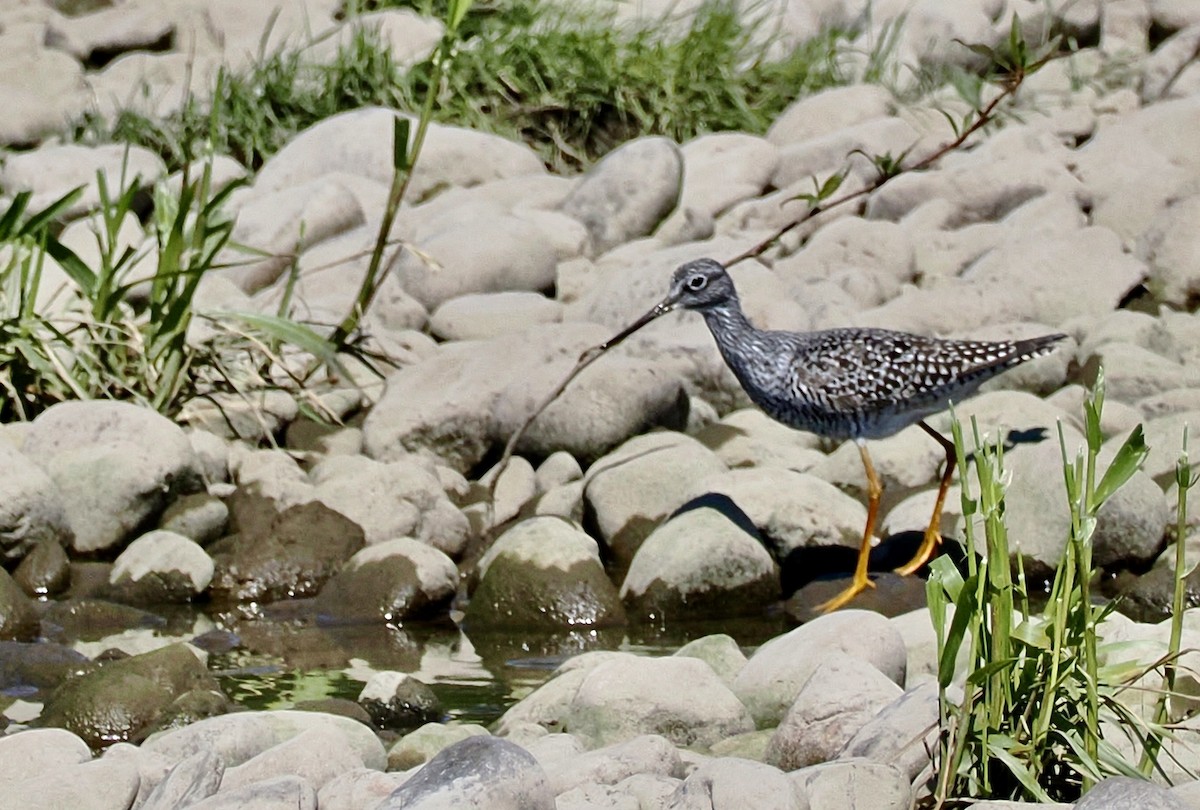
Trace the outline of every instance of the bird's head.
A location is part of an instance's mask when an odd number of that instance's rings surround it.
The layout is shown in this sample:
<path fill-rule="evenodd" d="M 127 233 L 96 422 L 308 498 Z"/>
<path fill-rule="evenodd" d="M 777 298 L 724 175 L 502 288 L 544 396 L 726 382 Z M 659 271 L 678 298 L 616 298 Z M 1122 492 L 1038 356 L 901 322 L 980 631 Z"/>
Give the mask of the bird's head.
<path fill-rule="evenodd" d="M 732 281 L 723 265 L 716 260 L 703 258 L 685 264 L 676 269 L 672 277 L 668 295 L 659 306 L 669 309 L 682 308 L 692 310 L 703 310 L 721 306 L 736 298 L 736 292 Z"/>
<path fill-rule="evenodd" d="M 597 347 L 602 351 L 614 346 L 649 323 L 674 310 L 681 308 L 702 311 L 719 307 L 731 301 L 736 302 L 737 295 L 731 280 L 722 264 L 715 260 L 704 258 L 687 263 L 674 270 L 668 295 L 647 313 L 609 340 Z"/>

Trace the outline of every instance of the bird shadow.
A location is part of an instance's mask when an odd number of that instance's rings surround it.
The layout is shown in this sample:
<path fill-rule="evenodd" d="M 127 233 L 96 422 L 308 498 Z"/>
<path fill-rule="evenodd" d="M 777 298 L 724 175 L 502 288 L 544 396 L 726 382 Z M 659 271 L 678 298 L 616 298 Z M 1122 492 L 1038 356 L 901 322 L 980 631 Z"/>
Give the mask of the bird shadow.
<path fill-rule="evenodd" d="M 857 549 L 841 546 L 812 546 L 794 548 L 781 562 L 781 583 L 785 599 L 815 580 L 848 579 L 857 561 Z M 868 562 L 868 571 L 875 574 L 891 572 L 910 561 L 920 547 L 923 537 L 922 531 L 903 531 L 889 536 L 871 549 Z M 958 537 L 943 537 L 941 553 L 948 555 L 957 568 L 966 575 L 967 552 Z M 928 575 L 928 564 L 920 568 L 914 575 L 923 578 Z"/>

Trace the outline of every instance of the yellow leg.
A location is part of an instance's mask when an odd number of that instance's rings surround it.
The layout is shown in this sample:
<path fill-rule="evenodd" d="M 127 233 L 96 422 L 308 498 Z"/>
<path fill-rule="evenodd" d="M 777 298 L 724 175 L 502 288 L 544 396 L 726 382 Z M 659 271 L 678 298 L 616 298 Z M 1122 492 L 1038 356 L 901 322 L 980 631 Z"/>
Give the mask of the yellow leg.
<path fill-rule="evenodd" d="M 903 575 L 910 575 L 922 567 L 933 557 L 941 542 L 940 525 L 946 497 L 957 462 L 954 444 L 922 421 L 917 424 L 942 445 L 946 455 L 946 461 L 930 523 L 926 529 L 922 543 L 914 557 L 905 565 L 896 569 L 896 573 Z"/>
<path fill-rule="evenodd" d="M 853 577 L 850 585 L 831 599 L 817 606 L 817 610 L 827 613 L 844 606 L 865 589 L 874 585 L 867 575 L 869 557 L 882 493 L 882 487 L 875 470 L 864 441 L 859 439 L 857 443 L 866 474 L 869 495 L 867 520 Z"/>

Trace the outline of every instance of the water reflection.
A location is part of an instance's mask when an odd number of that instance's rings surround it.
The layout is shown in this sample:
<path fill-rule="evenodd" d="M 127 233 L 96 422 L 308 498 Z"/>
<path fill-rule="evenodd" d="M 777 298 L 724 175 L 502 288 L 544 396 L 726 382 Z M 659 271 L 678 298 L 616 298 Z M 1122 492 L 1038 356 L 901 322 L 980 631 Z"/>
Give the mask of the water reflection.
<path fill-rule="evenodd" d="M 338 698 L 355 700 L 367 679 L 378 670 L 407 672 L 429 685 L 442 702 L 449 719 L 488 724 L 497 718 L 511 705 L 544 682 L 565 659 L 580 653 L 598 650 L 619 650 L 648 655 L 668 655 L 690 640 L 716 633 L 730 634 L 747 652 L 789 628 L 783 614 L 747 619 L 680 622 L 591 630 L 572 629 L 549 633 L 519 631 L 471 630 L 446 619 L 393 626 L 378 624 L 330 625 L 318 621 L 310 601 L 294 600 L 284 604 L 210 612 L 194 609 L 151 627 L 139 620 L 139 626 L 100 636 L 68 621 L 59 625 L 58 640 L 92 658 L 114 647 L 132 655 L 179 641 L 189 641 L 208 652 L 208 665 L 232 700 L 250 709 L 287 708 L 304 701 Z"/>

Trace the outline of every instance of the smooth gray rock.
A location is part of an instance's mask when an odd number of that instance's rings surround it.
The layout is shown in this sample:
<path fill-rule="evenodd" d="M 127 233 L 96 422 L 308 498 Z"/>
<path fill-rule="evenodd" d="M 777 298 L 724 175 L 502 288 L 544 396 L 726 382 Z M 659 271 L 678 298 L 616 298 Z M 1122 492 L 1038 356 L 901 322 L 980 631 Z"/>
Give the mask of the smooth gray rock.
<path fill-rule="evenodd" d="M 445 344 L 423 359 L 396 372 L 388 378 L 387 389 L 363 422 L 363 437 L 366 454 L 381 461 L 395 461 L 413 452 L 435 456 L 440 463 L 464 473 L 477 465 L 492 447 L 509 436 L 500 434 L 494 409 L 500 396 L 513 382 L 525 379 L 542 368 L 553 364 L 565 374 L 584 350 L 607 337 L 603 329 L 592 324 L 567 323 L 539 326 L 519 334 L 489 340 Z M 532 412 L 533 403 L 519 418 L 521 422 Z"/>
<path fill-rule="evenodd" d="M 144 147 L 121 144 L 86 146 L 71 144 L 50 144 L 28 151 L 9 154 L 0 170 L 0 184 L 9 194 L 26 190 L 34 193 L 29 202 L 30 210 L 40 210 L 78 186 L 85 186 L 82 196 L 63 213 L 67 217 L 76 216 L 99 206 L 100 198 L 96 179 L 97 171 L 105 176 L 110 192 L 115 195 L 121 192 L 121 177 L 145 189 L 167 174 L 163 159 Z"/>
<path fill-rule="evenodd" d="M 554 810 L 555 801 L 544 771 L 527 751 L 508 741 L 489 736 L 479 736 L 465 739 L 442 750 L 380 805 L 377 810 L 510 810 Z"/>
<path fill-rule="evenodd" d="M 29 729 L 21 732 L 0 737 L 0 786 L 19 781 L 40 770 L 51 772 L 68 769 L 72 766 L 89 761 L 92 755 L 86 743 L 78 736 L 66 730 L 57 728 Z"/>
<path fill-rule="evenodd" d="M 701 135 L 682 145 L 681 150 L 684 159 L 685 171 L 680 206 L 699 210 L 713 217 L 718 216 L 742 200 L 760 196 L 769 183 L 779 159 L 778 147 L 767 139 L 738 132 L 720 132 Z"/>
<path fill-rule="evenodd" d="M 378 107 L 367 107 L 332 116 L 303 131 L 263 165 L 256 182 L 256 188 L 266 191 L 295 187 L 326 173 L 341 171 L 373 179 L 386 186 L 391 183 L 392 172 L 394 111 Z M 494 179 L 546 173 L 543 164 L 528 147 L 496 136 L 457 127 L 433 124 L 429 130 L 421 158 L 409 187 L 408 199 L 418 202 L 446 186 L 472 186 Z"/>
<path fill-rule="evenodd" d="M 562 449 L 586 463 L 601 457 L 626 440 L 659 426 L 680 431 L 687 425 L 689 412 L 687 392 L 679 375 L 646 360 L 618 356 L 605 359 L 591 366 L 545 409 L 529 427 L 516 446 L 519 452 L 541 457 Z M 514 381 L 501 392 L 493 410 L 500 436 L 511 435 L 543 398 L 559 384 L 567 370 L 556 365 L 534 371 L 526 377 Z"/>
<path fill-rule="evenodd" d="M 469 529 L 468 519 L 449 499 L 429 465 L 411 459 L 384 463 L 360 456 L 333 456 L 325 459 L 312 470 L 310 477 L 314 485 L 313 493 L 316 499 L 358 524 L 363 529 L 365 542 L 370 545 L 402 537 L 412 537 L 450 555 L 461 554 Z"/>
<path fill-rule="evenodd" d="M 630 564 L 620 592 L 621 598 L 633 616 L 650 621 L 661 621 L 665 618 L 701 618 L 737 615 L 757 615 L 780 597 L 779 568 L 759 536 L 736 521 L 743 516 L 727 514 L 727 510 L 705 506 L 689 509 L 673 516 L 653 531 L 639 547 Z"/>
<path fill-rule="evenodd" d="M 786 776 L 775 767 L 758 762 L 730 757 L 721 757 L 703 762 L 691 772 L 678 787 L 665 806 L 671 810 L 734 810 L 751 807 L 766 810 L 800 810 L 801 806 Z"/>
<path fill-rule="evenodd" d="M 63 546 L 71 541 L 72 533 L 62 495 L 49 475 L 31 459 L 6 442 L 0 441 L 0 559 L 11 562 L 23 558 L 38 542 L 47 541 Z"/>
<path fill-rule="evenodd" d="M 337 730 L 329 727 L 313 727 L 277 744 L 242 763 L 225 770 L 221 785 L 222 792 L 235 790 L 281 777 L 290 776 L 301 778 L 315 791 L 339 774 L 365 766 L 362 758 L 349 739 Z"/>
<path fill-rule="evenodd" d="M 550 289 L 554 283 L 557 255 L 541 223 L 514 214 L 493 213 L 447 223 L 440 230 L 416 241 L 419 252 L 403 251 L 394 270 L 404 289 L 431 312 L 447 302 L 466 295 L 523 291 L 534 293 Z"/>
<path fill-rule="evenodd" d="M 905 120 L 889 115 L 866 120 L 826 134 L 781 146 L 778 167 L 771 181 L 773 187 L 792 190 L 794 194 L 811 193 L 815 177 L 822 182 L 835 172 L 849 169 L 852 179 L 858 181 L 871 178 L 875 170 L 872 165 L 855 151 L 860 150 L 866 154 L 898 154 L 911 146 L 919 136 L 917 130 Z"/>
<path fill-rule="evenodd" d="M 317 810 L 317 794 L 313 786 L 301 777 L 290 775 L 283 775 L 221 791 L 202 801 L 189 806 L 189 810 Z"/>
<path fill-rule="evenodd" d="M 40 719 L 46 725 L 64 728 L 78 735 L 91 746 L 99 748 L 120 741 L 141 741 L 153 728 L 154 724 L 166 715 L 175 700 L 195 689 L 215 689 L 216 685 L 202 662 L 188 646 L 177 643 L 149 652 L 114 661 L 65 682 L 48 698 Z"/>
<path fill-rule="evenodd" d="M 802 142 L 838 131 L 870 119 L 888 115 L 894 106 L 892 95 L 881 86 L 870 84 L 853 84 L 826 89 L 800 98 L 787 107 L 773 122 L 766 135 L 767 140 L 778 145 Z"/>
<path fill-rule="evenodd" d="M 450 723 L 430 722 L 406 734 L 388 749 L 388 768 L 392 771 L 401 771 L 413 768 L 426 762 L 443 749 L 468 737 L 484 735 L 489 733 L 483 726 L 470 723 Z"/>
<path fill-rule="evenodd" d="M 1175 468 L 1181 450 L 1184 426 L 1200 425 L 1200 408 L 1193 410 L 1181 411 L 1146 420 L 1142 423 L 1144 439 L 1149 451 L 1141 470 L 1150 476 L 1162 487 L 1174 480 Z M 1101 449 L 1099 464 L 1101 469 L 1107 466 L 1128 436 L 1118 435 L 1106 441 Z"/>
<path fill-rule="evenodd" d="M 342 184 L 330 178 L 316 178 L 310 182 L 255 195 L 241 205 L 231 239 L 236 244 L 257 251 L 248 256 L 244 250 L 226 248 L 217 261 L 233 265 L 218 269 L 219 274 L 231 280 L 244 292 L 253 294 L 275 283 L 294 261 L 293 257 L 312 245 L 364 224 L 364 214 L 353 194 Z M 259 259 L 257 250 L 268 255 Z"/>
<path fill-rule="evenodd" d="M 36 775 L 5 783 L 0 790 L 0 810 L 27 810 L 31 808 L 70 808 L 74 810 L 111 810 L 129 807 L 137 795 L 140 779 L 136 765 L 129 760 L 102 759 L 59 767 L 52 771 L 41 771 L 40 762 L 36 767 Z"/>
<path fill-rule="evenodd" d="M 318 806 L 323 810 L 361 810 L 361 808 L 375 808 L 412 776 L 412 772 L 384 772 L 368 768 L 360 768 L 343 773 L 326 783 L 318 793 Z"/>
<path fill-rule="evenodd" d="M 1171 509 L 1158 484 L 1147 474 L 1139 471 L 1101 507 L 1097 517 L 1096 531 L 1093 537 L 1093 563 L 1100 566 L 1113 565 L 1139 566 L 1151 562 L 1163 549 L 1166 541 L 1165 532 L 1169 522 Z"/>
<path fill-rule="evenodd" d="M 725 495 L 743 511 L 766 541 L 776 559 L 782 560 L 794 549 L 821 546 L 840 546 L 858 548 L 866 521 L 866 510 L 862 503 L 812 474 L 777 468 L 738 468 L 699 479 L 688 493 L 690 498 L 712 495 Z"/>
<path fill-rule="evenodd" d="M 615 588 L 605 573 L 595 541 L 578 528 L 561 519 L 550 517 L 535 517 L 517 523 L 500 537 L 479 561 L 480 581 L 471 596 L 464 620 L 472 628 L 522 628 L 563 629 L 575 627 L 596 627 L 625 623 L 625 613 Z"/>
<path fill-rule="evenodd" d="M 573 700 L 587 674 L 587 670 L 578 669 L 567 671 L 561 671 L 508 709 L 496 723 L 493 730 L 499 736 L 511 736 L 520 734 L 526 729 L 536 728 L 543 732 L 558 732 L 563 730 Z"/>
<path fill-rule="evenodd" d="M 429 614 L 443 609 L 454 595 L 458 585 L 458 569 L 450 558 L 437 549 L 411 538 L 403 537 L 369 546 L 356 553 L 324 586 L 316 599 L 315 608 L 323 617 L 334 622 L 378 622 L 398 623 L 409 617 Z"/>
<path fill-rule="evenodd" d="M 603 661 L 587 671 L 571 701 L 565 723 L 570 731 L 596 745 L 612 744 L 644 734 L 662 735 L 677 746 L 705 747 L 729 736 L 751 730 L 754 722 L 746 708 L 707 664 L 696 659 L 681 657 L 651 658 L 631 657 Z"/>
<path fill-rule="evenodd" d="M 0 567 L 0 640 L 33 641 L 39 633 L 39 617 L 33 602 L 25 594 L 20 587 L 4 569 Z"/>
<path fill-rule="evenodd" d="M 186 602 L 205 592 L 213 577 L 214 563 L 207 553 L 194 541 L 180 534 L 163 530 L 156 530 L 140 536 L 126 547 L 116 559 L 109 577 L 109 584 L 122 599 L 150 603 Z"/>
<path fill-rule="evenodd" d="M 861 659 L 835 652 L 826 655 L 803 686 L 766 747 L 765 761 L 787 772 L 832 760 L 851 738 L 877 713 L 903 694 L 902 688 Z"/>
<path fill-rule="evenodd" d="M 228 526 L 229 512 L 227 505 L 220 499 L 206 492 L 202 492 L 185 496 L 176 500 L 164 511 L 159 528 L 182 535 L 202 545 L 209 543 L 224 535 Z"/>
<path fill-rule="evenodd" d="M 861 807 L 876 810 L 906 810 L 912 806 L 913 794 L 909 779 L 898 769 L 892 766 L 864 760 L 837 760 L 793 771 L 788 777 L 801 799 L 801 806 L 813 810 L 838 810 Z"/>
<path fill-rule="evenodd" d="M 638 237 L 649 235 L 678 203 L 683 179 L 683 159 L 678 146 L 668 139 L 660 137 L 644 137 L 629 142 L 611 152 L 599 163 L 587 172 L 581 182 L 562 204 L 562 211 L 583 223 L 590 233 L 595 253 L 599 254 Z"/>
<path fill-rule="evenodd" d="M 902 639 L 886 618 L 876 613 L 851 609 L 828 614 L 768 641 L 757 649 L 735 679 L 733 690 L 746 705 L 760 728 L 778 725 L 821 661 L 834 652 L 840 652 L 870 664 L 895 683 L 904 683 L 906 656 Z"/>
<path fill-rule="evenodd" d="M 162 511 L 173 495 L 190 491 L 200 486 L 198 461 L 184 432 L 171 421 L 149 409 L 120 401 L 63 402 L 44 411 L 32 424 L 23 443 L 23 452 L 43 467 L 56 484 L 74 534 L 73 548 L 83 553 L 109 549 L 125 541 L 136 528 Z"/>
<path fill-rule="evenodd" d="M 174 810 L 194 804 L 216 793 L 221 787 L 225 768 L 219 757 L 210 752 L 200 751 L 174 765 L 141 805 L 139 810 Z"/>
<path fill-rule="evenodd" d="M 61 130 L 66 121 L 76 119 L 94 104 L 85 86 L 82 64 L 68 54 L 56 49 L 44 47 L 44 34 L 40 26 L 35 25 L 37 39 L 14 48 L 11 35 L 0 53 L 0 73 L 5 79 L 0 85 L 0 103 L 7 112 L 0 122 L 0 143 L 16 146 L 30 146 Z M 85 181 L 93 180 L 94 174 Z"/>
<path fill-rule="evenodd" d="M 583 476 L 583 472 L 579 462 L 574 456 L 564 451 L 558 451 L 547 457 L 537 468 L 535 472 L 535 481 L 538 493 L 543 494 L 559 486 L 581 480 Z"/>
<path fill-rule="evenodd" d="M 715 452 L 730 469 L 771 467 L 806 472 L 826 456 L 817 449 L 818 439 L 815 435 L 795 430 L 773 420 L 757 408 L 746 408 L 729 413 L 718 421 L 705 427 L 694 434 L 695 438 Z"/>
<path fill-rule="evenodd" d="M 555 795 L 560 795 L 570 790 L 591 785 L 614 785 L 636 774 L 649 774 L 673 777 L 681 777 L 683 767 L 678 751 L 670 741 L 659 735 L 645 735 L 581 754 L 556 767 L 547 767 L 549 782 Z"/>
<path fill-rule="evenodd" d="M 562 320 L 562 304 L 535 292 L 506 291 L 502 292 L 469 294 L 444 301 L 430 316 L 430 330 L 435 336 L 445 340 L 484 339 L 521 330 L 535 323 L 554 323 Z"/>
<path fill-rule="evenodd" d="M 357 701 L 368 713 L 376 727 L 383 729 L 402 730 L 416 727 L 431 721 L 442 719 L 443 713 L 442 705 L 430 687 L 422 681 L 406 673 L 385 670 L 373 674 L 360 692 Z"/>
<path fill-rule="evenodd" d="M 633 438 L 611 453 L 598 460 L 588 469 L 585 481 L 585 499 L 595 515 L 601 537 L 613 553 L 619 569 L 627 568 L 638 548 L 658 523 L 690 498 L 696 483 L 726 469 L 714 453 L 690 437 L 675 433 L 657 433 Z"/>
<path fill-rule="evenodd" d="M 1149 782 L 1127 777 L 1109 777 L 1098 783 L 1074 805 L 1077 810 L 1122 810 L 1135 807 L 1139 810 L 1187 810 L 1188 805 L 1165 788 Z"/>
<path fill-rule="evenodd" d="M 146 750 L 159 753 L 176 762 L 201 751 L 212 751 L 231 769 L 305 731 L 316 728 L 326 735 L 341 733 L 348 739 L 355 754 L 368 768 L 383 769 L 387 763 L 383 745 L 369 727 L 353 719 L 325 713 L 288 710 L 242 712 L 212 717 L 178 729 L 172 729 L 154 734 L 142 745 Z"/>
<path fill-rule="evenodd" d="M 936 733 L 938 713 L 938 691 L 936 682 L 928 682 L 909 690 L 881 710 L 854 734 L 840 752 L 837 759 L 862 758 L 894 766 L 911 779 L 915 778 L 930 763 L 929 747 L 912 743 L 923 735 Z M 932 736 L 927 739 L 932 746 Z"/>
<path fill-rule="evenodd" d="M 1200 160 L 1183 134 L 1200 123 L 1200 98 L 1190 97 L 1160 102 L 1118 117 L 1102 128 L 1075 153 L 1076 173 L 1088 188 L 1093 199 L 1092 217 L 1095 223 L 1112 229 L 1125 238 L 1137 238 L 1165 208 L 1168 202 L 1186 196 L 1185 191 L 1200 173 Z"/>
<path fill-rule="evenodd" d="M 714 634 L 695 639 L 685 644 L 673 653 L 674 656 L 698 658 L 708 664 L 727 685 L 731 685 L 748 659 L 732 637 L 725 634 Z"/>

